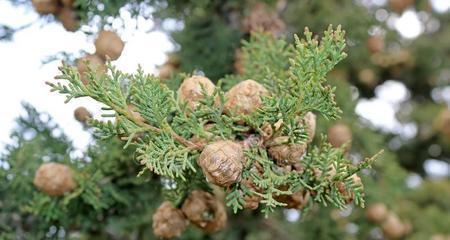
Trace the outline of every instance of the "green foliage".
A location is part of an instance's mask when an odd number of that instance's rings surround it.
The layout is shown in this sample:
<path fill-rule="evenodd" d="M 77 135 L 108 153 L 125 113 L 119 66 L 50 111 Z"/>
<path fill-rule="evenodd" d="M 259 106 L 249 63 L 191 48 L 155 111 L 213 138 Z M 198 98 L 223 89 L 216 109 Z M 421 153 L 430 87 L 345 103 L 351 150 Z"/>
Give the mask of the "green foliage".
<path fill-rule="evenodd" d="M 276 56 L 280 50 L 280 56 L 289 57 L 289 65 L 262 66 L 274 60 L 265 60 L 262 53 L 256 50 L 276 40 L 269 35 L 260 35 L 252 38 L 256 41 L 247 43 L 246 58 L 256 59 L 252 63 L 267 71 L 278 79 L 271 86 L 278 86 L 271 97 L 266 98 L 262 107 L 254 115 L 229 117 L 223 114 L 224 94 L 219 87 L 211 97 L 206 95 L 194 112 L 179 102 L 177 94 L 166 87 L 155 77 L 138 70 L 136 74 L 124 74 L 109 65 L 110 74 L 98 76 L 91 72 L 88 76 L 90 82 L 84 86 L 75 68 L 63 65 L 60 69 L 62 74 L 56 78 L 66 82 L 48 83 L 52 89 L 66 96 L 67 102 L 73 98 L 88 96 L 106 105 L 108 110 L 113 110 L 115 114 L 104 114 L 104 116 L 114 116 L 116 120 L 113 128 L 111 121 L 104 124 L 94 120 L 96 130 L 111 136 L 111 129 L 118 129 L 117 134 L 127 134 L 127 145 L 132 144 L 136 146 L 137 159 L 149 170 L 159 175 L 166 177 L 176 185 L 175 191 L 185 191 L 199 168 L 195 161 L 204 145 L 188 140 L 194 136 L 199 136 L 209 142 L 214 139 L 208 138 L 203 126 L 207 123 L 214 125 L 209 131 L 215 136 L 227 139 L 242 139 L 249 128 L 238 123 L 243 121 L 255 129 L 261 129 L 263 122 L 275 125 L 278 120 L 283 120 L 278 134 L 287 135 L 291 144 L 305 143 L 307 135 L 298 120 L 298 116 L 303 117 L 306 112 L 311 111 L 318 112 L 326 118 L 335 119 L 340 112 L 334 100 L 332 87 L 324 86 L 325 76 L 345 55 L 342 51 L 345 45 L 344 34 L 339 27 L 334 31 L 330 26 L 320 41 L 313 39 L 309 30 L 305 31 L 306 40 L 296 40 L 295 47 L 279 42 L 269 55 Z M 337 187 L 338 181 L 345 185 L 346 193 L 354 195 L 356 204 L 363 206 L 363 189 L 350 176 L 365 167 L 369 166 L 373 159 L 368 159 L 355 166 L 343 156 L 344 148 L 334 149 L 328 144 L 324 144 L 319 148 L 313 148 L 302 160 L 305 167 L 305 173 L 283 172 L 268 156 L 265 149 L 254 146 L 252 150 L 246 151 L 247 164 L 241 178 L 250 178 L 263 192 L 251 192 L 242 184 L 236 183 L 227 197 L 227 203 L 235 210 L 242 208 L 243 196 L 255 194 L 261 197 L 262 210 L 266 215 L 277 207 L 285 204 L 275 200 L 275 196 L 290 194 L 302 188 L 314 192 L 313 200 L 326 205 L 332 203 L 335 207 L 343 208 L 345 204 L 343 193 L 339 193 Z M 324 171 L 333 165 L 336 170 L 336 176 L 330 179 L 314 174 L 317 170 Z M 137 111 L 144 121 L 140 120 L 129 108 L 130 103 L 135 106 Z M 261 175 L 254 172 L 252 168 L 256 163 L 264 170 Z M 127 84 L 125 90 L 121 87 L 126 78 Z M 279 190 L 284 186 L 289 186 L 289 190 Z M 134 141 L 138 133 L 143 134 Z M 201 182 L 206 183 L 204 177 Z"/>

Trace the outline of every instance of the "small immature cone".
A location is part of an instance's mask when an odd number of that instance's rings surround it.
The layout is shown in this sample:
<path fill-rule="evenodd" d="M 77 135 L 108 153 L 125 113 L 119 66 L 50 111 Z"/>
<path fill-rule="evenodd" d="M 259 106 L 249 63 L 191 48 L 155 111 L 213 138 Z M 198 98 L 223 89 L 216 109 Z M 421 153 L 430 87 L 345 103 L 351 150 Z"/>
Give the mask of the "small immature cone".
<path fill-rule="evenodd" d="M 389 4 L 390 8 L 396 12 L 400 13 L 402 12 L 414 4 L 415 0 L 389 0 Z"/>
<path fill-rule="evenodd" d="M 376 203 L 369 206 L 368 207 L 366 211 L 366 217 L 371 221 L 376 223 L 380 223 L 387 217 L 388 213 L 388 211 L 386 205 L 382 203 Z"/>
<path fill-rule="evenodd" d="M 81 106 L 81 107 L 76 108 L 74 112 L 74 116 L 76 120 L 84 124 L 91 118 L 92 118 L 92 114 L 84 107 Z"/>
<path fill-rule="evenodd" d="M 232 87 L 225 95 L 225 100 L 224 109 L 225 113 L 230 114 L 234 114 L 238 115 L 242 114 L 247 115 L 255 111 L 261 106 L 262 102 L 261 97 L 266 96 L 269 94 L 268 90 L 262 85 L 253 80 L 249 79 L 241 82 Z"/>
<path fill-rule="evenodd" d="M 197 160 L 197 162 L 202 169 L 208 181 L 218 186 L 227 187 L 238 181 L 243 169 L 243 162 L 245 158 L 242 147 L 240 144 L 227 140 L 220 140 L 207 145 L 203 150 Z"/>
<path fill-rule="evenodd" d="M 306 131 L 308 134 L 308 143 L 311 143 L 315 135 L 316 127 L 316 116 L 314 113 L 310 112 L 307 112 L 303 120 L 306 126 Z"/>
<path fill-rule="evenodd" d="M 226 224 L 227 220 L 227 215 L 226 210 L 224 204 L 220 201 L 213 195 L 207 192 L 199 190 L 193 190 L 183 204 L 181 209 L 187 218 L 194 224 L 203 230 L 207 233 L 213 233 L 218 231 L 224 228 Z"/>
<path fill-rule="evenodd" d="M 384 38 L 381 36 L 370 36 L 367 40 L 367 46 L 368 50 L 372 53 L 376 53 L 381 52 L 384 48 L 385 47 Z"/>
<path fill-rule="evenodd" d="M 266 4 L 262 3 L 256 3 L 252 8 L 250 14 L 243 19 L 242 26 L 242 31 L 248 33 L 259 30 L 264 32 L 271 33 L 277 35 L 281 33 L 285 30 L 286 26 L 284 22 L 279 18 L 275 12 L 271 12 L 269 8 Z"/>
<path fill-rule="evenodd" d="M 77 68 L 81 78 L 81 81 L 86 85 L 88 84 L 89 80 L 87 76 L 88 68 L 89 70 L 88 66 L 99 75 L 106 73 L 107 69 L 107 68 L 103 59 L 96 55 L 90 54 L 84 57 L 77 60 Z"/>
<path fill-rule="evenodd" d="M 155 236 L 163 238 L 171 238 L 180 236 L 185 230 L 189 222 L 186 219 L 183 213 L 180 209 L 175 208 L 169 201 L 165 201 L 160 205 L 156 211 L 153 216 L 153 231 Z"/>
<path fill-rule="evenodd" d="M 67 166 L 63 164 L 50 162 L 52 163 L 43 163 L 36 171 L 33 183 L 35 187 L 42 191 L 51 196 L 61 196 L 68 192 L 69 192 L 76 188 L 77 185 L 74 179 L 73 173 L 71 169 Z"/>
<path fill-rule="evenodd" d="M 96 54 L 103 58 L 105 60 L 108 55 L 111 60 L 115 60 L 119 58 L 122 52 L 124 47 L 124 43 L 118 35 L 118 34 L 112 31 L 102 30 L 98 35 L 96 40 L 95 41 Z"/>
<path fill-rule="evenodd" d="M 268 152 L 271 157 L 276 160 L 277 165 L 281 166 L 292 165 L 298 163 L 306 152 L 307 146 L 306 144 L 280 144 L 282 145 L 277 145 L 269 147 Z"/>
<path fill-rule="evenodd" d="M 53 14 L 57 13 L 59 9 L 58 2 L 57 0 L 32 0 L 32 3 L 34 8 L 38 13 L 43 15 L 48 14 Z"/>
<path fill-rule="evenodd" d="M 202 76 L 191 76 L 193 77 L 186 78 L 180 86 L 178 90 L 178 96 L 181 101 L 185 101 L 192 110 L 196 109 L 199 104 L 200 100 L 204 98 L 203 91 L 208 95 L 212 95 L 215 89 L 215 86 L 210 79 Z"/>
<path fill-rule="evenodd" d="M 358 76 L 359 82 L 363 84 L 368 87 L 372 88 L 376 86 L 377 82 L 377 79 L 375 73 L 372 69 L 368 68 L 366 68 L 359 71 Z"/>
<path fill-rule="evenodd" d="M 398 216 L 394 213 L 389 213 L 385 220 L 382 224 L 381 227 L 385 236 L 386 236 L 390 239 L 398 239 L 404 236 L 405 234 L 405 230 L 404 225 Z"/>
<path fill-rule="evenodd" d="M 73 32 L 77 30 L 79 26 L 79 20 L 77 16 L 75 11 L 74 11 L 69 7 L 63 7 L 60 11 L 57 16 L 58 20 L 62 23 L 63 27 L 68 31 L 69 31 Z"/>
<path fill-rule="evenodd" d="M 338 123 L 328 129 L 328 135 L 327 133 L 328 139 L 329 141 L 332 146 L 337 148 L 342 146 L 342 145 L 351 141 L 352 139 L 352 133 L 349 127 L 346 125 L 342 123 Z"/>

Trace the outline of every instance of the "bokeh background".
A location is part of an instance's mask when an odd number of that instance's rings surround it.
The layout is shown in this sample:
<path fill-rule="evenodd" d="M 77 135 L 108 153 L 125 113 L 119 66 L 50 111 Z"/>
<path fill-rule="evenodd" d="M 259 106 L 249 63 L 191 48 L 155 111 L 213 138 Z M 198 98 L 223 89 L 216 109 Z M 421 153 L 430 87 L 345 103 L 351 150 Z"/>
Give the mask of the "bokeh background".
<path fill-rule="evenodd" d="M 450 181 L 450 114 L 448 109 L 450 104 L 450 0 L 350 0 L 328 1 L 283 1 L 262 1 L 268 10 L 255 19 L 268 19 L 262 30 L 273 31 L 291 41 L 293 33 L 301 34 L 306 25 L 315 33 L 320 33 L 328 24 L 341 25 L 347 33 L 348 57 L 330 76 L 330 80 L 337 88 L 337 98 L 344 111 L 343 122 L 349 126 L 354 134 L 352 156 L 357 162 L 363 155 L 382 149 L 387 151 L 373 170 L 366 172 L 368 183 L 368 205 L 382 202 L 412 225 L 412 230 L 400 237 L 407 239 L 449 239 L 450 229 Z M 126 44 L 120 58 L 112 63 L 126 73 L 135 72 L 140 64 L 146 72 L 158 75 L 174 55 L 178 65 L 172 68 L 167 81 L 171 84 L 178 84 L 172 73 L 199 71 L 216 81 L 238 71 L 236 50 L 240 47 L 240 41 L 249 37 L 245 24 L 258 1 L 111 1 L 74 1 L 80 25 L 75 31 L 67 31 L 56 16 L 38 14 L 29 0 L 0 0 L 0 103 L 0 152 L 6 156 L 17 141 L 10 135 L 12 130 L 21 126 L 15 121 L 18 116 L 26 114 L 21 102 L 28 102 L 40 112 L 47 112 L 62 129 L 73 146 L 69 151 L 72 158 L 82 157 L 95 141 L 90 131 L 73 118 L 75 107 L 84 106 L 99 119 L 101 106 L 90 100 L 80 98 L 65 105 L 63 96 L 50 92 L 45 82 L 56 76 L 62 59 L 69 62 L 95 51 L 94 42 L 96 35 L 102 28 L 116 31 Z M 305 239 L 343 239 L 335 236 L 343 236 L 347 239 L 389 239 L 388 234 L 376 224 L 370 224 L 363 212 L 353 211 L 351 206 L 347 212 L 336 213 L 331 210 L 312 214 L 312 218 L 296 225 L 281 226 L 282 231 L 298 234 Z M 282 220 L 291 223 L 301 222 L 301 211 L 287 210 L 279 214 Z M 283 22 L 282 27 L 274 30 L 270 21 L 273 17 Z M 319 132 L 326 133 L 331 124 L 319 122 Z M 319 227 L 312 229 L 322 234 L 309 235 L 304 232 L 314 224 Z M 10 164 L 3 159 L 0 163 L 4 169 L 10 169 Z M 343 226 L 340 230 L 332 230 L 333 221 Z M 24 139 L 33 139 L 36 135 L 28 134 Z M 324 234 L 335 231 L 344 235 Z M 248 236 L 261 237 L 255 233 Z"/>

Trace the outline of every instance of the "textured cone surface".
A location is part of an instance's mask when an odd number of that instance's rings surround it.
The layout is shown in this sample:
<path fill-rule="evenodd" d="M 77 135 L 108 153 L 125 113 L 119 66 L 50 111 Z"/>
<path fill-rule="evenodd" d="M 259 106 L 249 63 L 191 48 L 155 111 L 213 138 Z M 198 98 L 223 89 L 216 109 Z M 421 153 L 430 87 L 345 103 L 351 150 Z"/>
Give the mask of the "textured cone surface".
<path fill-rule="evenodd" d="M 388 238 L 393 239 L 398 239 L 404 236 L 404 232 L 405 232 L 404 226 L 402 222 L 396 214 L 392 213 L 390 213 L 382 224 L 381 227 L 383 231 L 383 232 Z"/>
<path fill-rule="evenodd" d="M 242 24 L 242 31 L 248 33 L 255 31 L 261 31 L 275 34 L 276 35 L 284 31 L 286 27 L 283 21 L 279 18 L 275 12 L 271 12 L 266 4 L 262 3 L 258 3 L 253 6 L 249 15 L 244 18 Z"/>
<path fill-rule="evenodd" d="M 99 75 L 106 73 L 107 69 L 105 63 L 103 59 L 96 55 L 91 54 L 77 60 L 77 68 L 81 78 L 81 80 L 85 85 L 88 84 L 89 80 L 87 76 L 88 68 L 88 63 L 90 67 L 93 71 L 94 71 Z"/>
<path fill-rule="evenodd" d="M 74 180 L 73 174 L 70 168 L 64 164 L 56 163 L 44 163 L 36 171 L 33 183 L 38 189 L 46 193 L 51 196 L 59 196 L 63 195 L 68 192 L 72 191 L 77 186 Z"/>
<path fill-rule="evenodd" d="M 352 133 L 350 129 L 347 125 L 340 123 L 335 125 L 328 129 L 328 139 L 330 143 L 333 147 L 339 147 L 346 143 L 350 142 L 352 139 Z"/>
<path fill-rule="evenodd" d="M 206 232 L 209 233 L 217 232 L 225 227 L 227 220 L 227 215 L 225 207 L 216 197 L 209 193 L 204 191 L 194 190 L 188 197 L 185 201 L 182 206 L 182 210 L 186 217 L 194 224 Z"/>
<path fill-rule="evenodd" d="M 119 36 L 115 32 L 111 31 L 107 31 L 103 30 L 98 35 L 96 40 L 95 41 L 96 54 L 103 58 L 105 60 L 108 55 L 111 60 L 115 60 L 119 58 L 122 52 L 124 47 L 124 43 Z"/>
<path fill-rule="evenodd" d="M 387 206 L 382 203 L 376 203 L 369 206 L 366 211 L 366 215 L 369 220 L 374 222 L 376 223 L 380 223 L 387 217 L 388 213 L 388 211 L 386 207 Z"/>
<path fill-rule="evenodd" d="M 287 205 L 283 207 L 285 208 L 292 209 L 302 209 L 307 205 L 310 198 L 310 194 L 309 192 L 302 189 L 302 190 L 296 192 L 290 195 L 281 195 L 275 196 L 275 199 L 280 202 L 285 204 Z M 285 187 L 285 188 L 281 190 L 286 190 L 289 188 Z"/>
<path fill-rule="evenodd" d="M 272 158 L 276 160 L 277 165 L 281 166 L 292 165 L 299 162 L 304 154 L 305 154 L 307 146 L 306 144 L 284 144 L 280 145 L 272 146 L 268 149 L 269 154 Z"/>
<path fill-rule="evenodd" d="M 261 97 L 268 95 L 268 91 L 265 87 L 253 80 L 249 79 L 241 82 L 232 87 L 225 95 L 226 100 L 224 105 L 224 109 L 226 113 L 233 113 L 238 115 L 242 114 L 246 115 L 251 113 L 256 110 L 261 106 L 262 102 Z"/>
<path fill-rule="evenodd" d="M 40 14 L 53 14 L 57 13 L 59 9 L 58 2 L 57 0 L 32 0 L 32 3 L 35 10 Z"/>
<path fill-rule="evenodd" d="M 62 24 L 64 28 L 68 31 L 69 31 L 73 32 L 77 30 L 79 26 L 79 21 L 75 11 L 74 11 L 69 7 L 63 7 L 60 12 L 59 12 L 57 17 L 58 19 Z"/>
<path fill-rule="evenodd" d="M 156 236 L 163 238 L 171 238 L 180 236 L 185 230 L 188 224 L 188 222 L 185 218 L 182 211 L 174 207 L 169 201 L 164 201 L 156 211 L 153 216 L 153 231 Z"/>
<path fill-rule="evenodd" d="M 185 101 L 191 109 L 195 109 L 199 104 L 200 100 L 204 98 L 203 91 L 208 95 L 212 95 L 216 86 L 210 81 L 212 80 L 202 76 L 191 76 L 193 77 L 186 78 L 180 86 L 178 90 L 178 94 L 181 101 Z"/>
<path fill-rule="evenodd" d="M 219 186 L 226 187 L 236 182 L 239 178 L 243 169 L 244 154 L 241 145 L 227 140 L 221 140 L 209 144 L 204 148 L 197 161 L 199 165 L 202 169 L 208 181 L 214 184 Z"/>
<path fill-rule="evenodd" d="M 74 116 L 76 120 L 82 123 L 86 123 L 91 117 L 92 119 L 92 114 L 84 107 L 77 107 L 74 112 Z"/>
<path fill-rule="evenodd" d="M 376 53 L 381 52 L 384 48 L 384 38 L 380 36 L 370 36 L 367 40 L 367 46 L 368 50 L 372 53 Z"/>

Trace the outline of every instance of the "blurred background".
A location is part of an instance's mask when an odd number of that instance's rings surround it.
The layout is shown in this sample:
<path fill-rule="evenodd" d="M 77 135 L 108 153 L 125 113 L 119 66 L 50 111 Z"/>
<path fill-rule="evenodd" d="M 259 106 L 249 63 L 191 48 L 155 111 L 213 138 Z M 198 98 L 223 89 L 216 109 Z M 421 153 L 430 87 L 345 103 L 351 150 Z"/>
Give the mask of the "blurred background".
<path fill-rule="evenodd" d="M 77 65 L 77 60 L 96 51 L 95 39 L 102 29 L 115 31 L 125 44 L 119 58 L 111 63 L 123 72 L 132 73 L 140 66 L 147 72 L 157 75 L 175 90 L 180 81 L 176 73 L 200 71 L 214 81 L 229 79 L 228 75 L 242 72 L 241 41 L 249 39 L 251 31 L 262 30 L 292 41 L 294 33 L 301 35 L 306 26 L 315 33 L 321 33 L 329 24 L 340 25 L 346 32 L 348 57 L 329 75 L 329 82 L 337 87 L 336 98 L 343 111 L 342 120 L 329 123 L 320 118 L 317 132 L 330 135 L 336 123 L 351 129 L 353 139 L 350 156 L 356 163 L 364 156 L 372 155 L 382 148 L 385 152 L 372 169 L 363 173 L 368 208 L 339 211 L 328 209 L 313 209 L 305 216 L 298 210 L 283 210 L 268 219 L 260 219 L 247 212 L 235 217 L 249 220 L 232 224 L 222 233 L 212 238 L 221 239 L 347 239 L 450 239 L 450 0 L 338 0 L 334 1 L 288 0 L 245 1 L 165 0 L 77 0 L 69 1 L 43 0 L 0 0 L 0 59 L 2 86 L 0 90 L 0 163 L 4 185 L 0 190 L 0 210 L 0 238 L 25 239 L 37 233 L 44 233 L 41 238 L 120 239 L 153 239 L 146 232 L 151 224 L 152 205 L 143 205 L 139 212 L 125 209 L 110 219 L 106 210 L 119 205 L 118 200 L 96 210 L 95 218 L 89 210 L 78 214 L 76 227 L 70 230 L 62 224 L 64 212 L 52 212 L 44 207 L 23 207 L 34 190 L 24 186 L 33 176 L 14 177 L 36 168 L 36 162 L 48 161 L 49 156 L 67 161 L 78 159 L 126 159 L 134 157 L 120 152 L 120 143 L 99 143 L 90 129 L 74 118 L 74 110 L 82 105 L 96 117 L 100 119 L 100 106 L 93 101 L 80 98 L 65 105 L 63 96 L 51 92 L 45 83 L 56 76 L 62 60 Z M 138 184 L 133 188 L 125 187 L 117 195 L 124 194 L 122 201 L 158 199 L 140 191 L 144 188 Z M 38 228 L 27 226 L 41 217 L 49 221 Z M 376 215 L 384 210 L 390 213 L 388 220 L 376 221 Z M 184 238 L 209 238 L 193 230 Z M 136 177 L 131 172 L 115 175 L 119 180 Z M 14 226 L 7 224 L 12 218 L 15 222 Z M 15 188 L 15 194 L 5 194 Z M 267 229 L 257 229 L 262 223 Z"/>

